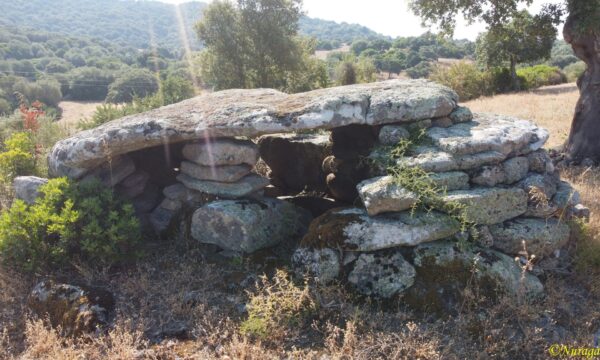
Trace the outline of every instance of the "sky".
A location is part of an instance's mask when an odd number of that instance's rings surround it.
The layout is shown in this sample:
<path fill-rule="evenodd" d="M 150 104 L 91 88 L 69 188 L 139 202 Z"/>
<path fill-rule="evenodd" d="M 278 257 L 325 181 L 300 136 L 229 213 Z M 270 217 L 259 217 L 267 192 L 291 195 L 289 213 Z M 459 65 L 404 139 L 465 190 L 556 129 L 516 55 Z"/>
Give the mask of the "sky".
<path fill-rule="evenodd" d="M 367 27 L 379 33 L 393 37 L 402 36 L 418 36 L 428 29 L 421 26 L 421 20 L 408 10 L 407 0 L 304 0 L 304 9 L 308 16 L 338 22 L 356 23 Z M 475 40 L 478 34 L 485 30 L 485 25 L 480 23 L 469 26 L 464 20 L 460 19 L 455 34 L 454 38 Z M 564 0 L 535 0 L 529 8 L 532 13 L 539 11 L 543 3 L 560 3 Z M 190 0 L 159 0 L 170 3 L 182 3 Z M 204 0 L 209 3 L 212 0 Z"/>

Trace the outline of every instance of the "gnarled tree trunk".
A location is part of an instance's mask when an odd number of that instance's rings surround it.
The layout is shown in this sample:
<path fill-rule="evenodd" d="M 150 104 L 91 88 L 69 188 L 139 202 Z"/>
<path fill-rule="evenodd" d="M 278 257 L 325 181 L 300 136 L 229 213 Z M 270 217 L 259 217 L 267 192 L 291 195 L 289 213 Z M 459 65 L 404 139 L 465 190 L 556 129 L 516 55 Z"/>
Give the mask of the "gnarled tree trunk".
<path fill-rule="evenodd" d="M 577 15 L 571 14 L 566 21 L 564 28 L 564 38 L 573 47 L 575 54 L 587 64 L 587 70 L 578 81 L 578 86 L 580 90 L 580 98 L 577 105 L 565 151 L 571 160 L 578 161 L 588 158 L 600 163 L 600 31 L 582 33 L 578 32 L 576 26 L 578 22 Z"/>

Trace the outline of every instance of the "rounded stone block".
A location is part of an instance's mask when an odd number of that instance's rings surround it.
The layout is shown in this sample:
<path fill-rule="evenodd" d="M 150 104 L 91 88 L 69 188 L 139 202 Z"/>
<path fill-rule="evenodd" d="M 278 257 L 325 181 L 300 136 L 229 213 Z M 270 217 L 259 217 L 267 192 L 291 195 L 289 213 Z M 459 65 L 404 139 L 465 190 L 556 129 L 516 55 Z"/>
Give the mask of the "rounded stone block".
<path fill-rule="evenodd" d="M 248 253 L 252 253 L 258 250 L 276 245 L 284 240 L 303 235 L 311 218 L 308 212 L 293 205 L 280 200 L 267 198 L 247 200 L 226 200 L 213 202 L 202 207 L 194 212 L 191 223 L 191 234 L 194 239 L 202 243 L 214 244 L 226 250 Z"/>

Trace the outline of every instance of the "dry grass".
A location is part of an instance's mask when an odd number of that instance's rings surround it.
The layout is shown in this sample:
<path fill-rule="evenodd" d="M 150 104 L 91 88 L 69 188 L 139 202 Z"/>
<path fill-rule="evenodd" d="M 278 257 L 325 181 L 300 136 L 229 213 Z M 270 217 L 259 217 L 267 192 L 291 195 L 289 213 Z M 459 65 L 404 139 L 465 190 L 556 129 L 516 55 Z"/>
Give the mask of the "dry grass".
<path fill-rule="evenodd" d="M 62 116 L 58 123 L 64 124 L 68 129 L 74 129 L 77 125 L 80 120 L 86 118 L 91 118 L 95 111 L 97 106 L 101 105 L 101 102 L 85 102 L 67 101 L 63 101 L 58 105 L 62 110 Z"/>

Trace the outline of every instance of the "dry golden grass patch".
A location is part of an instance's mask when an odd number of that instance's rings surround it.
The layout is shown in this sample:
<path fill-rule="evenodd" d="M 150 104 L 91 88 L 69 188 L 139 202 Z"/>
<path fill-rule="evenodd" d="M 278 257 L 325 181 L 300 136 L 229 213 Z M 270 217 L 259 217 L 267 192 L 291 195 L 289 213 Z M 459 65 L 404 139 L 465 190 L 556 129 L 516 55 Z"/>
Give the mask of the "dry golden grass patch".
<path fill-rule="evenodd" d="M 102 102 L 90 102 L 67 101 L 63 101 L 58 105 L 62 110 L 62 116 L 59 122 L 65 126 L 70 129 L 75 129 L 78 123 L 82 119 L 87 118 L 91 118 L 95 111 L 98 106 L 102 105 Z"/>

